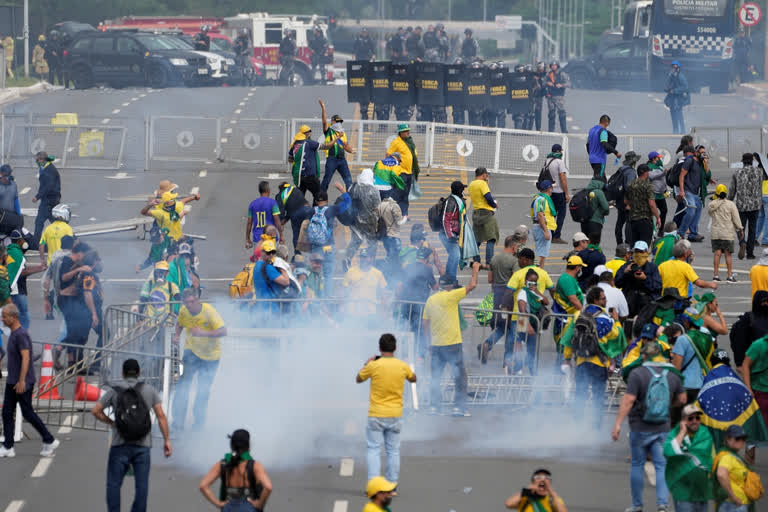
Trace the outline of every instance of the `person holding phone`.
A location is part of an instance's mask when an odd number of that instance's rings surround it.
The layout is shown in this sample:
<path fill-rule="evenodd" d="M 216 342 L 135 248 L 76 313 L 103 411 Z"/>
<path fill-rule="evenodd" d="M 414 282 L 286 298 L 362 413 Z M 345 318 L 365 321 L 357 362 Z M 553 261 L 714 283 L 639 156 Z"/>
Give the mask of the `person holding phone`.
<path fill-rule="evenodd" d="M 552 473 L 548 470 L 543 468 L 535 471 L 531 478 L 531 484 L 522 488 L 520 492 L 512 496 L 506 500 L 505 505 L 506 509 L 515 510 L 522 512 L 533 512 L 541 510 L 550 510 L 554 512 L 567 512 L 567 508 L 563 500 L 555 491 L 552 485 Z"/>

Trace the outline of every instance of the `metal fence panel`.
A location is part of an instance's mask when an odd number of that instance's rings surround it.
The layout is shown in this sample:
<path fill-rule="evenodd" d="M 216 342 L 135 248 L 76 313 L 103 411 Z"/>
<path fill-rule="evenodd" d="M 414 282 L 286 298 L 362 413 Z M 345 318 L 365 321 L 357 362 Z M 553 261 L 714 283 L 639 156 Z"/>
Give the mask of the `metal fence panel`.
<path fill-rule="evenodd" d="M 728 139 L 728 129 L 720 127 L 708 127 L 704 128 L 696 127 L 692 130 L 695 145 L 704 145 L 710 158 L 710 165 L 720 167 L 729 166 L 732 161 L 729 156 Z M 735 161 L 740 163 L 740 157 Z"/>
<path fill-rule="evenodd" d="M 434 144 L 432 158 L 432 166 L 449 169 L 472 170 L 478 167 L 485 167 L 489 169 L 497 169 L 499 140 L 499 129 L 434 123 Z"/>
<path fill-rule="evenodd" d="M 66 166 L 84 169 L 119 169 L 122 164 L 127 132 L 126 128 L 121 126 L 79 126 L 69 128 L 70 132 L 68 145 L 65 149 L 66 153 Z"/>
<path fill-rule="evenodd" d="M 655 151 L 661 154 L 665 167 L 671 167 L 675 162 L 676 150 L 679 144 L 680 139 L 680 135 L 668 134 L 659 135 L 653 134 L 634 134 L 627 136 L 628 144 L 627 148 L 619 151 L 624 153 L 628 150 L 632 150 L 641 157 L 640 163 L 646 162 L 648 153 Z"/>
<path fill-rule="evenodd" d="M 742 154 L 747 153 L 762 152 L 762 127 L 757 126 L 753 127 L 740 127 L 728 128 L 728 162 L 731 167 L 740 165 Z"/>
<path fill-rule="evenodd" d="M 152 116 L 150 123 L 150 143 L 149 155 L 151 160 L 165 160 L 195 162 L 212 161 L 218 159 L 221 153 L 221 119 L 208 117 L 168 116 Z"/>
<path fill-rule="evenodd" d="M 546 157 L 555 143 L 565 146 L 565 135 L 541 132 L 502 129 L 500 133 L 499 161 L 496 172 L 503 173 L 519 173 L 537 177 L 544 164 Z"/>
<path fill-rule="evenodd" d="M 585 133 L 577 134 L 567 133 L 567 146 L 565 155 L 566 163 L 570 173 L 582 175 L 587 174 L 591 175 L 593 173 L 586 150 L 587 134 Z M 623 154 L 629 150 L 630 146 L 630 139 L 629 135 L 622 134 L 617 136 L 617 150 Z M 615 163 L 615 155 L 609 155 L 605 167 L 605 175 L 609 176 L 615 172 L 622 163 Z"/>
<path fill-rule="evenodd" d="M 67 153 L 66 149 L 70 144 L 70 127 L 57 127 L 50 125 L 18 123 L 12 126 L 5 160 L 14 167 L 31 167 L 36 166 L 33 155 L 39 151 L 46 151 L 49 155 L 58 158 L 57 165 L 64 167 L 66 163 Z"/>
<path fill-rule="evenodd" d="M 224 127 L 224 133 L 221 139 L 221 160 L 242 163 L 259 163 L 278 164 L 287 162 L 287 153 L 290 142 L 288 133 L 290 124 L 289 120 L 265 119 L 240 119 L 237 124 Z"/>

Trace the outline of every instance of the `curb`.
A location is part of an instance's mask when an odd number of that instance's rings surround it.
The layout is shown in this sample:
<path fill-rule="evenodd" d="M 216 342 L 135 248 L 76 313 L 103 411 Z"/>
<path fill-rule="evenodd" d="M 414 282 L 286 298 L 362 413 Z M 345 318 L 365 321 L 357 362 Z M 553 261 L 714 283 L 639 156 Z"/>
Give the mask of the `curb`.
<path fill-rule="evenodd" d="M 26 87 L 17 87 L 7 88 L 4 90 L 0 91 L 0 104 L 8 103 L 20 99 L 20 98 L 54 90 L 54 87 L 44 82 L 37 82 L 39 83 Z"/>

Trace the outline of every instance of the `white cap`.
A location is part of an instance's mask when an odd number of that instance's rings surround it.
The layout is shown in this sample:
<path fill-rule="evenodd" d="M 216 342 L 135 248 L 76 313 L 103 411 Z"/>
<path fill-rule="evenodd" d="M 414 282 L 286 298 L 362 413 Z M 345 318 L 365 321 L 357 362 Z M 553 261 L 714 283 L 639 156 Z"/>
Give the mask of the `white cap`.
<path fill-rule="evenodd" d="M 586 234 L 582 232 L 578 232 L 573 235 L 572 240 L 574 242 L 588 241 L 589 239 Z"/>
<path fill-rule="evenodd" d="M 607 272 L 611 271 L 604 265 L 599 265 L 594 268 L 593 274 L 599 277 L 601 275 L 606 272 Z"/>

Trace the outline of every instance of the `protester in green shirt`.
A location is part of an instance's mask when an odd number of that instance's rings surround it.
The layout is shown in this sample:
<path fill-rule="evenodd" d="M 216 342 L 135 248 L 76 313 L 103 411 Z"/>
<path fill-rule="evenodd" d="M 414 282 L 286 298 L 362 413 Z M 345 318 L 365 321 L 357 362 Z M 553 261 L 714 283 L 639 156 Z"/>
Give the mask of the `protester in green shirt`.
<path fill-rule="evenodd" d="M 657 266 L 664 262 L 673 259 L 673 248 L 675 244 L 680 238 L 677 232 L 678 227 L 675 222 L 670 221 L 664 224 L 664 235 L 653 243 L 654 249 L 653 248 L 654 257 L 653 261 Z"/>

